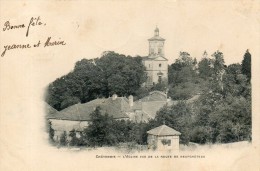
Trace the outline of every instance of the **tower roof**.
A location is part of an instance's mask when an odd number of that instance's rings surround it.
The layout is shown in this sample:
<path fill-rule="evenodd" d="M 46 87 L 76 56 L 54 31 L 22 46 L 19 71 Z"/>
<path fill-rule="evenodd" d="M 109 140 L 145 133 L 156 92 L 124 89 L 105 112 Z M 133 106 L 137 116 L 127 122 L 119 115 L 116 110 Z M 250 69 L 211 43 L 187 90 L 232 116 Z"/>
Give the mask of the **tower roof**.
<path fill-rule="evenodd" d="M 161 38 L 159 35 L 159 29 L 156 25 L 156 27 L 154 31 L 154 36 L 151 38 L 147 40 L 151 41 L 156 40 L 161 41 L 165 41 L 165 39 Z"/>
<path fill-rule="evenodd" d="M 151 41 L 156 40 L 161 41 L 165 41 L 165 39 L 160 37 L 161 36 L 155 36 L 147 40 Z"/>
<path fill-rule="evenodd" d="M 156 26 L 155 32 L 159 32 L 159 28 Z"/>

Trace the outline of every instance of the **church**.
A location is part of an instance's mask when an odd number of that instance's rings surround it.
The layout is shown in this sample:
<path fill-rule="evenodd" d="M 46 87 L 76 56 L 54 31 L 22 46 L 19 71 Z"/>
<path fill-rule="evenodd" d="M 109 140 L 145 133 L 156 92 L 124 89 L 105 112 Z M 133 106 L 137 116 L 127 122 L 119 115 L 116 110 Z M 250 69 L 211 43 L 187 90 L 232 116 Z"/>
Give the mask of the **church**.
<path fill-rule="evenodd" d="M 145 86 L 151 86 L 158 83 L 165 82 L 167 85 L 168 81 L 168 60 L 169 59 L 165 58 L 164 51 L 164 45 L 165 39 L 159 36 L 159 30 L 157 26 L 156 29 L 154 31 L 154 35 L 152 38 L 148 39 L 149 45 L 149 55 L 143 58 L 142 62 L 146 68 L 147 78 L 147 82 L 146 80 Z"/>

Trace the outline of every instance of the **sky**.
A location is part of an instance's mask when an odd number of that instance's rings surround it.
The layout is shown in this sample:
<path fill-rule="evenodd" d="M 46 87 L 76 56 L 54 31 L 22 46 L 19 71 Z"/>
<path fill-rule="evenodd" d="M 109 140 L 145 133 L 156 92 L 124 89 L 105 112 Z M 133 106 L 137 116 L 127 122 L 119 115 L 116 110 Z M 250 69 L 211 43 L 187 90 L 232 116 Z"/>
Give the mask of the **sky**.
<path fill-rule="evenodd" d="M 169 64 L 173 63 L 178 57 L 180 51 L 186 51 L 192 56 L 200 60 L 205 49 L 210 57 L 217 50 L 223 52 L 226 64 L 241 63 L 243 56 L 248 48 L 253 57 L 259 56 L 259 37 L 260 29 L 259 25 L 260 21 L 259 16 L 260 7 L 258 1 L 230 1 L 221 0 L 217 1 L 208 1 L 204 0 L 196 1 L 180 0 L 173 1 L 165 0 L 163 1 L 90 1 L 58 1 L 51 3 L 43 1 L 31 1 L 23 2 L 11 1 L 9 5 L 2 7 L 2 13 L 1 26 L 8 18 L 13 23 L 28 23 L 29 18 L 40 16 L 41 20 L 46 23 L 46 27 L 34 27 L 30 28 L 30 34 L 27 38 L 23 33 L 26 30 L 13 30 L 2 36 L 13 36 L 21 42 L 34 41 L 41 39 L 43 43 L 46 38 L 51 36 L 53 40 L 65 40 L 66 46 L 62 47 L 40 48 L 36 51 L 20 52 L 15 51 L 7 52 L 10 56 L 16 55 L 25 56 L 33 56 L 33 66 L 37 66 L 38 72 L 50 71 L 49 76 L 52 80 L 66 74 L 73 69 L 75 62 L 85 58 L 89 59 L 92 58 L 100 57 L 103 51 L 114 51 L 122 54 L 134 56 L 138 55 L 143 56 L 148 55 L 148 39 L 153 36 L 156 24 L 160 30 L 160 36 L 166 39 L 165 44 L 165 57 L 169 60 Z M 8 11 L 10 6 L 18 8 L 18 11 Z M 5 44 L 13 43 L 11 39 L 6 39 Z M 10 19 L 10 16 L 16 16 L 18 12 L 18 16 Z M 14 34 L 20 32 L 19 36 Z"/>
<path fill-rule="evenodd" d="M 165 56 L 169 59 L 169 64 L 173 63 L 178 56 L 180 51 L 186 51 L 199 60 L 205 50 L 208 52 L 209 56 L 218 50 L 224 53 L 224 57 L 226 64 L 237 63 L 241 63 L 244 54 L 247 48 L 254 55 L 259 54 L 259 45 L 255 42 L 259 42 L 259 20 L 255 16 L 258 8 L 254 5 L 241 2 L 229 1 L 219 1 L 215 2 L 203 1 L 166 1 L 150 3 L 145 4 L 137 1 L 124 3 L 117 1 L 113 3 L 109 2 L 101 4 L 98 8 L 94 7 L 89 11 L 81 10 L 77 11 L 77 18 L 81 18 L 81 20 L 77 20 L 78 28 L 75 34 L 79 37 L 73 40 L 76 45 L 79 39 L 82 43 L 74 57 L 79 60 L 82 57 L 88 58 L 99 57 L 103 51 L 110 50 L 127 55 L 135 56 L 136 55 L 146 56 L 148 53 L 148 43 L 147 39 L 153 36 L 156 24 L 160 30 L 160 36 L 166 39 L 165 46 Z"/>
<path fill-rule="evenodd" d="M 106 8 L 105 2 L 99 9 L 98 16 L 94 15 L 94 8 L 92 15 L 85 15 L 85 11 L 80 11 L 84 16 L 80 22 L 78 30 L 80 34 L 81 39 L 86 42 L 90 39 L 91 44 L 99 48 L 97 56 L 104 50 L 111 50 L 128 55 L 139 55 L 144 56 L 148 54 L 148 43 L 147 39 L 153 36 L 153 32 L 156 25 L 160 28 L 160 36 L 166 39 L 165 46 L 165 54 L 171 64 L 178 56 L 180 51 L 186 51 L 190 53 L 192 57 L 200 58 L 205 50 L 211 55 L 217 50 L 223 51 L 226 64 L 241 62 L 246 49 L 254 51 L 258 48 L 256 43 L 259 38 L 259 27 L 256 18 L 252 17 L 256 11 L 256 6 L 249 4 L 237 3 L 233 1 L 222 1 L 214 2 L 202 1 L 198 2 L 192 1 L 178 1 L 174 2 L 170 1 L 163 1 L 163 3 L 151 3 L 145 6 L 142 2 L 128 3 L 122 3 L 122 5 L 109 5 L 112 7 Z M 84 48 L 80 48 L 78 53 L 87 58 L 92 58 L 91 54 L 87 54 Z"/>

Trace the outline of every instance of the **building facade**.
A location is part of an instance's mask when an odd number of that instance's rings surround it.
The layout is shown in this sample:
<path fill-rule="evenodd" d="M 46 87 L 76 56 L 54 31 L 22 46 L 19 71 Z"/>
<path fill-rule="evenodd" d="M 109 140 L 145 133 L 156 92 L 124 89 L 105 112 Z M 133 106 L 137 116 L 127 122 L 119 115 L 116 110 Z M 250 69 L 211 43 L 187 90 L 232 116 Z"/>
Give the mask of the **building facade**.
<path fill-rule="evenodd" d="M 147 77 L 148 77 L 145 85 L 147 86 L 151 86 L 160 82 L 164 82 L 168 83 L 168 60 L 169 59 L 165 58 L 164 51 L 164 47 L 165 39 L 160 37 L 159 34 L 159 30 L 156 26 L 156 28 L 154 31 L 154 35 L 152 38 L 148 39 L 149 43 L 149 55 L 145 57 L 143 57 L 143 63 L 146 68 Z"/>
<path fill-rule="evenodd" d="M 114 119 L 117 120 L 130 120 L 129 115 L 128 117 L 127 113 L 130 109 L 130 106 L 132 102 L 133 96 L 129 97 L 130 99 L 130 103 L 129 100 L 125 97 L 118 97 L 115 93 L 112 97 L 92 100 L 86 103 L 80 104 L 75 104 L 55 113 L 56 114 L 50 114 L 47 116 L 47 120 L 51 123 L 51 126 L 54 131 L 54 138 L 53 136 L 54 141 L 59 142 L 61 135 L 65 132 L 68 136 L 70 132 L 71 131 L 75 130 L 76 134 L 76 136 L 80 136 L 80 134 L 84 129 L 88 127 L 90 122 L 91 122 L 91 113 L 95 111 L 97 107 L 100 107 L 100 111 L 102 115 L 106 113 Z"/>
<path fill-rule="evenodd" d="M 174 150 L 179 150 L 179 137 L 181 134 L 181 133 L 165 125 L 161 125 L 161 126 L 155 128 L 148 131 L 147 132 L 148 136 L 147 141 L 148 145 L 148 149 L 164 150 L 171 150 L 176 151 Z"/>

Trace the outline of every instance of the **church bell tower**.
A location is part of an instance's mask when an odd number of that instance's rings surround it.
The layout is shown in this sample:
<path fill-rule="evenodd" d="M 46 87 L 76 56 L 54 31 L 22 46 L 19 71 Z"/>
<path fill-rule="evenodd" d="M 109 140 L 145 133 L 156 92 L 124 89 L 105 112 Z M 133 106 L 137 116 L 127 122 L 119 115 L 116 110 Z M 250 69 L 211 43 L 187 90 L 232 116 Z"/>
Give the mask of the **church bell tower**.
<path fill-rule="evenodd" d="M 155 84 L 164 82 L 164 83 L 168 84 L 168 60 L 169 59 L 165 58 L 164 51 L 164 45 L 165 39 L 160 37 L 158 27 L 156 27 L 154 31 L 154 34 L 152 38 L 148 39 L 149 45 L 149 52 L 148 56 L 144 57 L 143 58 L 143 64 L 145 65 L 146 69 L 147 77 L 148 77 L 146 82 L 145 85 L 147 86 L 151 86 Z"/>
<path fill-rule="evenodd" d="M 161 56 L 164 57 L 164 45 L 165 39 L 161 38 L 159 35 L 159 30 L 157 26 L 156 29 L 154 31 L 154 36 L 152 38 L 148 39 L 149 43 L 149 57 L 153 58 L 157 56 Z"/>

